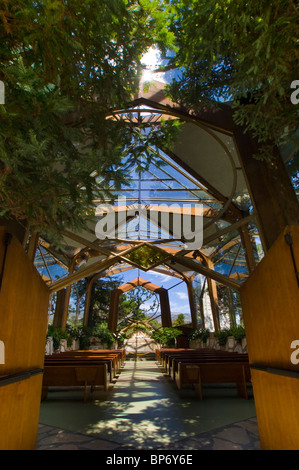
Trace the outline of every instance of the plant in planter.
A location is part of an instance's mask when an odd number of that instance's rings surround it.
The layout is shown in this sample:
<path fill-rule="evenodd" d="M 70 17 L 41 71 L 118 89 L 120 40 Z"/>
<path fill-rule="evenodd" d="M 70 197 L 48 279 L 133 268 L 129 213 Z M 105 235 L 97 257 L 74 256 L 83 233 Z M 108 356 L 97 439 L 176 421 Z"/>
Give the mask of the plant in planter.
<path fill-rule="evenodd" d="M 231 336 L 231 330 L 229 329 L 224 329 L 214 333 L 214 336 L 218 341 L 220 347 L 225 347 L 227 342 L 228 337 Z"/>
<path fill-rule="evenodd" d="M 204 329 L 202 330 L 202 334 L 201 338 L 204 344 L 205 343 L 206 343 L 208 339 L 210 336 L 210 331 L 208 329 Z"/>
<path fill-rule="evenodd" d="M 207 329 L 203 328 L 195 330 L 188 338 L 190 340 L 202 340 L 203 343 L 206 343 L 208 338 L 210 337 L 210 331 Z"/>
<path fill-rule="evenodd" d="M 91 338 L 93 334 L 92 332 L 92 328 L 87 326 L 83 326 L 76 328 L 76 330 L 74 333 L 79 341 L 79 348 L 82 349 L 88 349 L 91 343 Z"/>
<path fill-rule="evenodd" d="M 53 346 L 54 352 L 58 350 L 60 346 L 60 343 L 62 339 L 66 339 L 68 341 L 67 342 L 68 347 L 72 342 L 68 332 L 67 330 L 62 330 L 62 329 L 58 327 L 54 327 L 53 325 L 49 325 L 48 328 L 47 333 L 47 337 L 52 337 L 53 339 Z"/>
<path fill-rule="evenodd" d="M 104 325 L 97 325 L 93 330 L 93 336 L 99 339 L 102 345 L 106 344 L 109 349 L 114 343 L 114 337 L 111 331 Z"/>
<path fill-rule="evenodd" d="M 234 337 L 238 343 L 241 343 L 243 338 L 245 338 L 246 335 L 245 330 L 243 326 L 239 325 L 239 326 L 234 327 L 230 329 L 231 336 L 235 336 Z"/>
<path fill-rule="evenodd" d="M 125 332 L 120 332 L 114 335 L 114 336 L 116 343 L 117 341 L 117 346 L 118 348 L 122 348 L 126 339 L 127 339 L 127 336 Z"/>
<path fill-rule="evenodd" d="M 179 330 L 174 328 L 170 328 L 164 327 L 166 328 L 161 328 L 157 330 L 156 330 L 152 333 L 152 337 L 156 342 L 160 343 L 162 347 L 174 347 L 175 345 L 175 339 L 183 333 Z"/>

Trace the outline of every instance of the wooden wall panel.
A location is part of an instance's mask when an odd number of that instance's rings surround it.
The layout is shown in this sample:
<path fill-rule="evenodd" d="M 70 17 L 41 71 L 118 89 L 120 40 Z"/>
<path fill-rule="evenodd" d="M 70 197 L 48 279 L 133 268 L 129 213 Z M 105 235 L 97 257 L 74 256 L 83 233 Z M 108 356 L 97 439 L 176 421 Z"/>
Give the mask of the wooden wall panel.
<path fill-rule="evenodd" d="M 0 293 L 0 340 L 4 342 L 5 354 L 5 363 L 0 365 L 0 377 L 43 368 L 48 317 L 49 290 L 34 267 L 17 238 L 14 236 L 8 247 L 4 270 L 3 280 Z M 11 418 L 17 413 L 18 419 L 10 421 L 10 437 L 15 440 L 10 442 L 9 447 L 18 450 L 18 444 L 24 440 L 33 442 L 36 438 L 37 429 L 36 416 L 39 412 L 41 391 L 41 379 L 33 377 L 14 385 L 5 385 L 0 387 L 0 402 L 2 407 L 12 412 Z M 8 437 L 2 430 L 7 424 L 0 421 L 0 449 L 5 448 Z M 5 228 L 0 228 L 0 266 L 2 267 L 4 244 Z M 30 434 L 30 439 L 22 433 L 24 429 Z M 18 389 L 17 393 L 9 393 L 9 389 Z M 28 422 L 28 409 L 33 420 Z M 1 412 L 0 419 L 5 418 Z"/>
<path fill-rule="evenodd" d="M 259 433 L 260 441 L 262 449 L 267 450 L 299 450 L 299 407 L 298 403 L 299 391 L 299 382 L 298 378 L 286 377 L 257 370 L 252 370 L 252 378 L 254 386 L 255 405 L 258 413 Z"/>
<path fill-rule="evenodd" d="M 250 363 L 261 369 L 274 368 L 278 374 L 292 372 L 299 373 L 299 364 L 293 363 L 291 356 L 294 351 L 291 347 L 292 342 L 299 339 L 299 286 L 297 280 L 290 247 L 287 243 L 285 237 L 288 232 L 292 237 L 294 258 L 298 269 L 299 265 L 299 226 L 286 227 L 284 231 L 272 246 L 264 258 L 241 288 L 241 297 Z M 298 416 L 298 403 L 289 397 L 299 396 L 299 380 L 282 375 L 278 377 L 261 371 L 253 371 L 253 389 L 256 402 L 257 417 L 261 436 L 263 436 L 263 445 L 265 449 L 284 448 L 295 442 L 299 450 L 299 429 L 292 425 L 292 416 Z M 280 423 L 280 439 L 276 439 L 273 432 L 274 415 Z M 274 387 L 272 396 L 273 400 L 269 398 L 271 394 L 271 387 Z"/>
<path fill-rule="evenodd" d="M 39 419 L 39 415 L 42 383 L 42 375 L 38 375 L 23 381 L 0 387 L 0 398 L 1 402 L 0 411 L 0 425 L 1 429 L 0 442 L 0 450 L 34 450 L 36 446 L 36 442 Z"/>

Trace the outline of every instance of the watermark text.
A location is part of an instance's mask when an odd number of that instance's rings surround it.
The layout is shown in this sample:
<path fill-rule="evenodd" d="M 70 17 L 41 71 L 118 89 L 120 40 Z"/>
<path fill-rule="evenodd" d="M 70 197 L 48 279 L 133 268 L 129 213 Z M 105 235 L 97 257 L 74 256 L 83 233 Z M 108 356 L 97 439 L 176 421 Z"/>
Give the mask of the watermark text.
<path fill-rule="evenodd" d="M 296 90 L 291 94 L 291 103 L 295 105 L 297 105 L 299 102 L 299 80 L 293 80 L 291 84 L 291 88 Z"/>
<path fill-rule="evenodd" d="M 139 238 L 145 241 L 166 239 L 179 240 L 183 242 L 186 249 L 190 250 L 201 249 L 203 238 L 203 208 L 202 204 L 159 204 L 151 206 L 137 203 L 129 206 L 126 202 L 126 198 L 118 198 L 116 205 L 106 204 L 99 205 L 96 209 L 96 215 L 99 219 L 95 228 L 95 233 L 98 239 L 117 239 L 124 240 L 138 238 L 138 233 L 142 224 L 142 234 Z"/>
<path fill-rule="evenodd" d="M 299 340 L 293 340 L 290 346 L 291 349 L 295 349 L 294 350 L 291 355 L 290 359 L 292 364 L 297 365 L 299 364 Z"/>
<path fill-rule="evenodd" d="M 5 104 L 5 87 L 4 82 L 0 80 L 0 104 Z"/>

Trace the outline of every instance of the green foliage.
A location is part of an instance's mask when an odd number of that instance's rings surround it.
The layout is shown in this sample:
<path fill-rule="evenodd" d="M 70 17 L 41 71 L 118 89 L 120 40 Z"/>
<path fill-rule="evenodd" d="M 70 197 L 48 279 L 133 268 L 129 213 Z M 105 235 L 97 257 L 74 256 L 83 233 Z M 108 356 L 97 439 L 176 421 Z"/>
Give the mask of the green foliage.
<path fill-rule="evenodd" d="M 67 340 L 67 345 L 69 346 L 72 344 L 73 338 L 67 330 L 62 330 L 61 328 L 52 326 L 53 325 L 49 325 L 48 328 L 47 333 L 47 337 L 52 337 L 53 339 L 53 347 L 54 351 L 58 350 L 60 346 L 60 342 L 63 338 Z"/>
<path fill-rule="evenodd" d="M 189 340 L 193 340 L 200 339 L 204 342 L 202 343 L 206 343 L 208 338 L 210 337 L 210 331 L 209 329 L 201 328 L 196 330 L 189 336 Z"/>
<path fill-rule="evenodd" d="M 173 323 L 173 327 L 175 327 L 180 326 L 185 324 L 185 318 L 184 314 L 178 314 L 177 318 L 176 319 Z"/>
<path fill-rule="evenodd" d="M 103 325 L 98 325 L 94 327 L 82 326 L 75 328 L 73 333 L 79 341 L 80 349 L 88 349 L 91 344 L 91 338 L 94 337 L 99 339 L 102 344 L 107 344 L 108 348 L 112 346 L 114 342 L 114 336 L 105 324 L 101 324 Z"/>
<path fill-rule="evenodd" d="M 79 349 L 88 349 L 90 346 L 91 342 L 91 338 L 93 335 L 93 329 L 87 326 L 82 326 L 75 329 L 76 333 L 76 337 L 79 341 Z"/>
<path fill-rule="evenodd" d="M 63 2 L 59 1 L 28 2 L 24 0 L 5 2 L 0 13 L 0 79 L 5 83 L 5 105 L 0 105 L 0 214 L 30 224 L 33 229 L 59 246 L 59 232 L 66 227 L 70 229 L 79 229 L 85 227 L 87 221 L 94 218 L 93 199 L 112 195 L 108 187 L 113 183 L 116 190 L 125 182 L 124 172 L 128 169 L 119 164 L 126 155 L 129 164 L 133 164 L 143 149 L 145 159 L 154 157 L 154 151 L 150 149 L 141 132 L 114 120 L 106 119 L 112 109 L 125 107 L 132 98 L 138 84 L 141 56 L 152 44 L 159 44 L 162 49 L 170 48 L 173 35 L 167 28 L 167 13 L 158 0 L 101 0 Z M 172 130 L 160 125 L 151 133 L 151 144 L 161 139 L 169 140 Z"/>
<path fill-rule="evenodd" d="M 117 342 L 117 344 L 118 348 L 119 348 L 123 347 L 124 343 L 127 338 L 127 337 L 126 333 L 122 332 L 115 334 L 114 336 Z"/>
<path fill-rule="evenodd" d="M 92 335 L 95 337 L 99 339 L 102 344 L 107 344 L 108 348 L 112 346 L 114 342 L 114 336 L 105 324 L 101 324 L 92 329 Z"/>
<path fill-rule="evenodd" d="M 227 341 L 227 339 L 230 335 L 231 337 L 231 331 L 228 329 L 224 329 L 222 330 L 214 333 L 214 337 L 217 339 L 220 346 L 225 346 Z"/>
<path fill-rule="evenodd" d="M 134 263 L 142 267 L 147 268 L 162 262 L 168 256 L 168 254 L 147 245 L 143 245 L 125 256 Z"/>
<path fill-rule="evenodd" d="M 172 4 L 172 30 L 176 36 L 178 51 L 170 63 L 181 70 L 180 77 L 173 82 L 169 89 L 170 97 L 189 109 L 199 110 L 204 106 L 214 106 L 224 101 L 232 101 L 235 123 L 241 125 L 263 144 L 259 158 L 270 157 L 273 145 L 267 145 L 269 141 L 278 145 L 294 139 L 294 132 L 298 127 L 298 106 L 294 106 L 290 99 L 292 91 L 291 84 L 296 78 L 294 72 L 298 66 L 298 5 L 292 0 L 278 0 L 274 2 L 247 1 L 181 0 Z"/>
<path fill-rule="evenodd" d="M 174 347 L 175 343 L 175 339 L 180 335 L 183 333 L 179 330 L 174 328 L 170 328 L 164 327 L 166 328 L 161 328 L 157 330 L 155 330 L 152 334 L 152 338 L 156 341 L 162 345 L 162 347 Z"/>
<path fill-rule="evenodd" d="M 159 309 L 159 302 L 157 294 L 142 287 L 138 286 L 127 293 L 120 296 L 119 303 L 119 320 L 118 328 L 122 329 L 132 324 L 132 322 L 149 322 L 154 328 L 155 324 L 155 320 L 151 320 L 151 318 L 155 312 Z"/>
<path fill-rule="evenodd" d="M 238 343 L 241 343 L 241 341 L 246 335 L 246 333 L 244 327 L 240 325 L 237 326 L 230 329 L 231 335 L 232 336 L 236 339 Z"/>
<path fill-rule="evenodd" d="M 240 325 L 227 329 L 224 329 L 214 333 L 214 337 L 217 338 L 220 346 L 225 346 L 227 341 L 228 336 L 233 336 L 237 341 L 237 342 L 241 343 L 242 338 L 246 337 L 245 328 Z"/>
<path fill-rule="evenodd" d="M 52 336 L 53 338 L 53 346 L 55 351 L 59 348 L 61 339 L 67 339 L 67 346 L 70 347 L 74 339 L 79 340 L 79 349 L 88 349 L 91 344 L 91 338 L 94 337 L 98 338 L 102 344 L 107 344 L 108 348 L 112 346 L 114 342 L 114 337 L 108 328 L 106 324 L 99 325 L 95 327 L 90 327 L 81 325 L 79 326 L 75 326 L 68 323 L 65 330 L 61 330 L 63 329 L 50 325 L 48 326 L 47 337 Z"/>
<path fill-rule="evenodd" d="M 99 279 L 94 283 L 93 288 L 91 294 L 91 303 L 90 326 L 95 326 L 104 322 L 108 321 L 110 301 L 111 291 L 116 288 L 120 286 L 123 282 L 121 277 L 106 278 Z"/>
<path fill-rule="evenodd" d="M 145 333 L 149 333 L 147 332 L 151 331 L 147 326 L 141 323 L 137 323 L 139 324 L 133 326 L 132 331 L 133 332 L 141 331 Z"/>

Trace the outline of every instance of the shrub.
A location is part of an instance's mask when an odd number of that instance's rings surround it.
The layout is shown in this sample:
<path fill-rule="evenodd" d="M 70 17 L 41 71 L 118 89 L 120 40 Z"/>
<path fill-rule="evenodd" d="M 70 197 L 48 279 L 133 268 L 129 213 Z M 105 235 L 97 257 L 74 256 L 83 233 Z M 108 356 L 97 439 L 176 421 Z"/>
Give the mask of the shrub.
<path fill-rule="evenodd" d="M 227 341 L 227 339 L 230 335 L 231 337 L 231 332 L 229 329 L 225 329 L 214 333 L 214 337 L 218 339 L 218 342 L 220 346 L 225 346 Z"/>
<path fill-rule="evenodd" d="M 122 332 L 120 333 L 118 333 L 114 336 L 117 342 L 118 347 L 121 348 L 124 344 L 125 341 L 127 337 L 126 333 Z"/>
<path fill-rule="evenodd" d="M 221 332 L 215 332 L 214 336 L 217 338 L 220 346 L 224 346 L 226 345 L 227 337 L 232 336 L 240 343 L 243 337 L 244 339 L 245 335 L 245 329 L 240 324 L 239 326 L 233 327 L 229 329 L 225 329 L 220 331 Z"/>
<path fill-rule="evenodd" d="M 195 330 L 189 337 L 189 340 L 193 340 L 200 339 L 205 343 L 210 336 L 210 331 L 207 329 L 203 328 Z"/>
<path fill-rule="evenodd" d="M 175 346 L 175 341 L 176 337 L 177 337 L 183 333 L 179 330 L 174 328 L 170 328 L 164 327 L 166 328 L 161 328 L 157 330 L 155 330 L 152 334 L 152 338 L 156 341 L 160 343 L 162 347 L 171 347 Z"/>
<path fill-rule="evenodd" d="M 240 325 L 232 328 L 231 329 L 231 335 L 234 336 L 234 337 L 238 343 L 241 343 L 241 341 L 246 335 L 244 327 L 243 327 Z"/>
<path fill-rule="evenodd" d="M 53 339 L 53 347 L 54 351 L 58 350 L 60 346 L 60 342 L 63 338 L 67 340 L 68 347 L 70 343 L 70 339 L 69 334 L 67 330 L 62 330 L 62 329 L 58 327 L 54 327 L 53 325 L 48 325 L 47 337 L 52 337 Z"/>
<path fill-rule="evenodd" d="M 114 341 L 114 337 L 111 331 L 104 325 L 99 325 L 92 329 L 92 335 L 100 340 L 102 344 L 107 344 L 108 347 L 111 347 L 113 345 Z"/>

